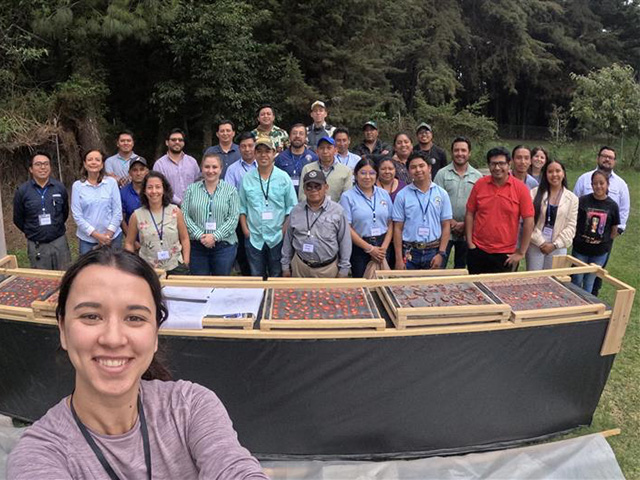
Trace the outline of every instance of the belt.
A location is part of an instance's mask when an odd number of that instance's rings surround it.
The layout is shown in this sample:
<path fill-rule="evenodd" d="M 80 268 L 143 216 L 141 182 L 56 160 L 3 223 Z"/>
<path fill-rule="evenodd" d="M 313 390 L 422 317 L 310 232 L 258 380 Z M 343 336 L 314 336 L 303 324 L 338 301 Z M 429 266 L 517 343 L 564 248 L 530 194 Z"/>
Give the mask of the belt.
<path fill-rule="evenodd" d="M 311 268 L 321 268 L 331 264 L 337 260 L 337 255 L 335 256 L 331 259 L 327 261 L 321 262 L 310 262 L 305 260 L 301 257 L 298 254 L 298 258 L 305 264 Z"/>
<path fill-rule="evenodd" d="M 440 243 L 441 239 L 438 239 L 431 242 L 403 242 L 403 246 L 406 250 L 406 248 L 414 248 L 420 250 L 425 250 L 430 249 L 439 248 Z"/>
<path fill-rule="evenodd" d="M 368 243 L 373 244 L 379 241 L 384 240 L 384 238 L 386 235 L 386 233 L 378 236 L 362 237 L 363 240 Z"/>

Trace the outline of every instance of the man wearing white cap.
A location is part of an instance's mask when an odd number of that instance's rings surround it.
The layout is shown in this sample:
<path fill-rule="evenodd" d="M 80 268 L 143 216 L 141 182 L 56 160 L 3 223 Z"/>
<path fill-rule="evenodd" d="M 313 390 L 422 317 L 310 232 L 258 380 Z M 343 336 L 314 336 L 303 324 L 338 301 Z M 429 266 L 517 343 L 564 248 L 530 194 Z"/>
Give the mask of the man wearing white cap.
<path fill-rule="evenodd" d="M 319 140 L 323 137 L 332 137 L 335 127 L 326 123 L 326 119 L 328 112 L 325 103 L 317 99 L 316 101 L 312 103 L 310 115 L 313 120 L 313 124 L 307 127 L 307 139 L 309 148 L 315 152 Z"/>

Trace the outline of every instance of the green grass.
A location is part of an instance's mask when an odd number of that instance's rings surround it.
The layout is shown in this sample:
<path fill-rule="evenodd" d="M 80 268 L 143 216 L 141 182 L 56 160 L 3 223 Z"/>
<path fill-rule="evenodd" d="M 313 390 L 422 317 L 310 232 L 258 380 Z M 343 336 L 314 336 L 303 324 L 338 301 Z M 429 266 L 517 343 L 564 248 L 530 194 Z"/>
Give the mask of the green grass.
<path fill-rule="evenodd" d="M 617 356 L 591 426 L 579 429 L 570 436 L 584 435 L 614 428 L 621 428 L 622 434 L 608 439 L 627 479 L 640 479 L 640 381 L 640 301 L 640 295 L 636 295 L 634 302 L 631 318 L 623 343 L 621 352 Z M 625 234 L 615 241 L 612 255 L 607 268 L 611 275 L 636 288 L 640 285 L 640 206 L 638 200 L 640 189 L 640 172 L 627 169 L 616 172 L 628 182 L 631 193 L 631 214 Z M 568 171 L 569 186 L 573 186 L 578 176 L 585 171 L 595 167 L 594 147 L 574 147 L 573 152 L 580 160 L 567 162 L 571 167 Z M 20 266 L 29 266 L 25 248 L 9 252 L 18 256 Z M 602 292 L 603 298 L 609 302 L 613 302 L 613 291 L 603 288 Z M 74 244 L 71 251 L 77 253 L 77 248 Z M 590 163 L 586 163 L 588 157 L 592 158 Z"/>

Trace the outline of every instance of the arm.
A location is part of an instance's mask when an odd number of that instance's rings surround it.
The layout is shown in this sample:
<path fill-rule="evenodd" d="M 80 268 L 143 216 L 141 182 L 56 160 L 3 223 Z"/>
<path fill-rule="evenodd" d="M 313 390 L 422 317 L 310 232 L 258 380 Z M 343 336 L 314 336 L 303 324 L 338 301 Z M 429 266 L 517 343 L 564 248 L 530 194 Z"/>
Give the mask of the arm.
<path fill-rule="evenodd" d="M 94 238 L 98 238 L 93 235 L 95 231 L 95 227 L 89 224 L 84 217 L 81 199 L 78 191 L 81 187 L 81 184 L 78 180 L 73 186 L 72 190 L 72 194 L 71 209 L 73 218 L 76 224 L 78 229 L 83 233 L 88 236 L 94 236 Z"/>
<path fill-rule="evenodd" d="M 199 240 L 205 233 L 203 229 L 192 219 L 190 215 L 190 210 L 192 201 L 192 189 L 187 187 L 181 208 L 183 214 L 183 218 L 188 232 L 193 240 Z"/>
<path fill-rule="evenodd" d="M 135 253 L 135 242 L 139 232 L 137 222 L 137 217 L 135 211 L 130 218 L 127 235 L 126 235 L 124 243 L 124 249 L 131 252 Z"/>
<path fill-rule="evenodd" d="M 117 182 L 113 181 L 114 182 L 109 182 L 111 190 L 111 204 L 112 216 L 110 220 L 107 228 L 108 232 L 107 233 L 111 238 L 113 235 L 117 230 L 119 226 L 123 221 L 122 206 L 120 192 L 118 187 Z M 109 235 L 109 231 L 111 234 Z"/>
<path fill-rule="evenodd" d="M 468 249 L 475 249 L 476 245 L 474 244 L 472 239 L 474 222 L 474 212 L 467 209 L 465 215 L 465 233 Z"/>
<path fill-rule="evenodd" d="M 352 228 L 347 225 L 349 225 L 345 213 L 343 212 L 338 228 L 339 251 L 338 260 L 338 264 L 339 270 L 338 277 L 343 278 L 347 278 L 351 264 L 350 263 L 350 259 L 352 251 L 352 239 L 351 234 Z"/>
<path fill-rule="evenodd" d="M 283 242 L 281 254 L 281 263 L 284 277 L 291 277 L 291 261 L 295 252 L 292 245 L 293 239 L 292 229 L 288 223 L 289 223 L 286 219 L 283 226 Z"/>
<path fill-rule="evenodd" d="M 250 233 L 247 222 L 246 216 L 245 214 L 241 214 L 239 218 L 241 228 L 245 237 L 245 238 L 249 238 L 250 234 Z"/>
<path fill-rule="evenodd" d="M 220 224 L 216 226 L 217 228 L 214 234 L 216 241 L 218 241 L 231 235 L 236 229 L 238 223 L 239 213 L 239 197 L 236 189 L 233 187 L 229 200 L 227 215 L 224 221 Z"/>
<path fill-rule="evenodd" d="M 63 221 L 66 222 L 69 216 L 69 201 L 68 194 L 66 188 L 63 188 L 61 192 L 63 204 Z"/>
<path fill-rule="evenodd" d="M 179 239 L 182 249 L 183 260 L 187 267 L 190 263 L 190 241 L 188 231 L 184 219 L 182 212 L 178 208 L 177 213 L 177 223 L 178 227 Z"/>
<path fill-rule="evenodd" d="M 24 232 L 24 221 L 25 215 L 23 201 L 23 197 L 20 191 L 19 187 L 14 194 L 13 205 L 13 221 L 16 226 L 20 231 Z"/>
<path fill-rule="evenodd" d="M 524 252 L 526 252 L 529 246 L 532 232 L 534 226 L 533 217 L 528 217 L 523 219 L 523 224 L 521 242 L 519 250 L 507 256 L 507 260 L 505 261 L 505 265 L 509 265 L 513 266 L 517 265 L 520 260 L 524 257 Z"/>
<path fill-rule="evenodd" d="M 569 196 L 569 211 L 567 215 L 566 224 L 565 228 L 560 232 L 554 242 L 556 248 L 568 248 L 572 243 L 575 236 L 577 224 L 578 206 L 579 203 L 578 198 L 569 191 L 564 194 Z"/>
<path fill-rule="evenodd" d="M 620 222 L 616 228 L 616 232 L 618 227 L 623 231 L 625 231 L 630 209 L 630 196 L 628 186 L 625 184 L 623 184 L 620 198 L 619 210 Z"/>
<path fill-rule="evenodd" d="M 441 214 L 441 228 L 442 232 L 438 252 L 432 259 L 430 263 L 430 268 L 441 268 L 446 255 L 445 254 L 450 237 L 451 231 L 452 209 L 450 199 L 447 192 L 443 190 L 444 195 L 443 198 Z"/>
<path fill-rule="evenodd" d="M 395 270 L 404 270 L 406 267 L 404 261 L 403 255 L 402 238 L 402 234 L 404 222 L 393 221 L 393 235 L 395 254 L 396 261 L 395 266 Z"/>

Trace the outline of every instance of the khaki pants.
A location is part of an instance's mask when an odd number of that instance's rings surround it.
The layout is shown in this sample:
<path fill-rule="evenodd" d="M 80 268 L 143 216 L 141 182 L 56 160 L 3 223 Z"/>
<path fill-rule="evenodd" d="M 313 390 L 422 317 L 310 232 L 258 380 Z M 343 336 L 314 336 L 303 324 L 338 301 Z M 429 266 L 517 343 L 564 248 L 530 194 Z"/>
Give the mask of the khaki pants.
<path fill-rule="evenodd" d="M 307 265 L 296 255 L 294 255 L 291 263 L 292 275 L 294 277 L 309 278 L 336 278 L 339 272 L 337 259 L 330 264 L 319 268 L 312 268 Z"/>

